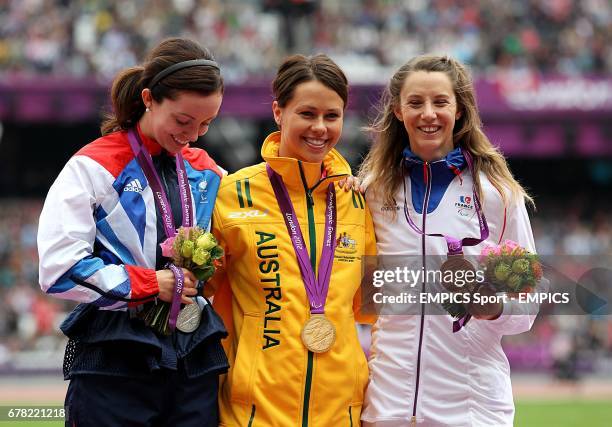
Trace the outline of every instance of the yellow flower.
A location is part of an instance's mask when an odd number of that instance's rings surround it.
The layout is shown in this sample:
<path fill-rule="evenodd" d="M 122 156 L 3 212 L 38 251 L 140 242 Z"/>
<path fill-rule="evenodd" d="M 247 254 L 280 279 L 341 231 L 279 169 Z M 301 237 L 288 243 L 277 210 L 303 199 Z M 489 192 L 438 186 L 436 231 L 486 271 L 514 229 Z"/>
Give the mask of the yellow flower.
<path fill-rule="evenodd" d="M 210 253 L 204 249 L 199 247 L 197 247 L 194 252 L 193 257 L 192 259 L 194 263 L 200 266 L 205 264 L 210 258 Z"/>
<path fill-rule="evenodd" d="M 196 241 L 196 246 L 203 249 L 208 251 L 209 250 L 216 246 L 217 244 L 216 240 L 212 234 L 213 233 L 204 233 L 203 235 L 199 237 Z"/>
<path fill-rule="evenodd" d="M 186 258 L 191 258 L 193 253 L 194 247 L 194 242 L 189 240 L 187 240 L 183 242 L 181 249 L 181 255 Z"/>

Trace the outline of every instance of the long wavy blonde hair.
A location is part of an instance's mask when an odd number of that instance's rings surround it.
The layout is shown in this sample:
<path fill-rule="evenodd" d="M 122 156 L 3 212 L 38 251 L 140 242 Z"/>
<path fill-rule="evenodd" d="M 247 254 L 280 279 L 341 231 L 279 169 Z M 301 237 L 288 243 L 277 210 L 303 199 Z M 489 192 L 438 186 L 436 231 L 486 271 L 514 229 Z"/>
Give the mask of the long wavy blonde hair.
<path fill-rule="evenodd" d="M 512 201 L 524 200 L 533 205 L 533 200 L 515 179 L 509 169 L 506 160 L 497 147 L 493 146 L 482 130 L 482 124 L 476 103 L 472 79 L 463 65 L 456 60 L 447 56 L 422 55 L 411 60 L 405 64 L 394 74 L 382 95 L 379 106 L 379 112 L 374 121 L 366 130 L 372 134 L 374 142 L 362 164 L 358 175 L 361 181 L 370 189 L 381 195 L 383 204 L 390 205 L 395 204 L 394 196 L 398 190 L 404 176 L 402 151 L 411 144 L 403 122 L 394 115 L 394 108 L 400 104 L 400 92 L 407 77 L 410 73 L 418 71 L 433 72 L 442 72 L 450 78 L 457 102 L 457 108 L 462 114 L 455 124 L 453 131 L 453 142 L 455 147 L 460 146 L 472 154 L 475 172 L 474 180 L 480 199 L 484 201 L 479 175 L 480 170 L 484 173 L 492 184 L 500 193 L 505 205 Z M 511 196 L 508 201 L 507 190 Z"/>

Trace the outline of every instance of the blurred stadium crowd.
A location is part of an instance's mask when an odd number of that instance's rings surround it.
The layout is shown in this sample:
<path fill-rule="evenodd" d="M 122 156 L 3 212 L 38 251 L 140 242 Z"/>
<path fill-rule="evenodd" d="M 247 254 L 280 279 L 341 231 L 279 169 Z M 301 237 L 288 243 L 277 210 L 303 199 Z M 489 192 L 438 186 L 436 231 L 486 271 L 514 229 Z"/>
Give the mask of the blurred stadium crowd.
<path fill-rule="evenodd" d="M 612 3 L 607 0 L 484 0 L 480 1 L 462 0 L 242 0 L 135 0 L 127 2 L 119 0 L 0 0 L 0 74 L 49 74 L 64 78 L 96 75 L 108 80 L 121 68 L 135 64 L 148 48 L 165 36 L 181 34 L 195 38 L 210 47 L 224 68 L 226 79 L 231 82 L 269 76 L 286 53 L 320 51 L 328 53 L 346 69 L 352 81 L 376 81 L 389 74 L 379 71 L 394 68 L 412 56 L 425 52 L 446 52 L 470 64 L 478 74 L 514 69 L 565 74 L 604 74 L 612 71 Z"/>

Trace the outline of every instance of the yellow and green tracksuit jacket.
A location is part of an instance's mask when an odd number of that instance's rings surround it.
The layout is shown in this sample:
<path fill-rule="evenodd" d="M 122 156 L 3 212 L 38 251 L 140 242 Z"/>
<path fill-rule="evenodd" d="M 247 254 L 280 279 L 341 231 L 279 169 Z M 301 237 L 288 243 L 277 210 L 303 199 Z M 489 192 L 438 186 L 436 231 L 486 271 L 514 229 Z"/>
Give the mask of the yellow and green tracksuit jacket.
<path fill-rule="evenodd" d="M 226 251 L 225 269 L 212 283 L 218 287 L 214 299 L 215 308 L 224 320 L 230 334 L 224 343 L 231 367 L 221 384 L 220 398 L 221 426 L 308 426 L 313 427 L 358 426 L 368 374 L 368 367 L 357 336 L 355 321 L 372 321 L 358 313 L 363 255 L 375 255 L 376 249 L 372 220 L 361 194 L 336 187 L 337 207 L 337 244 L 325 312 L 336 328 L 336 341 L 328 353 L 314 354 L 306 349 L 301 340 L 301 328 L 310 316 L 308 300 L 293 247 L 266 171 L 266 162 L 243 169 L 223 179 L 218 193 L 213 216 L 213 231 Z M 269 135 L 262 148 L 262 157 L 281 176 L 287 188 L 316 272 L 321 252 L 327 184 L 344 178 L 351 173 L 349 165 L 334 149 L 324 159 L 325 179 L 319 165 L 278 156 L 279 132 Z"/>

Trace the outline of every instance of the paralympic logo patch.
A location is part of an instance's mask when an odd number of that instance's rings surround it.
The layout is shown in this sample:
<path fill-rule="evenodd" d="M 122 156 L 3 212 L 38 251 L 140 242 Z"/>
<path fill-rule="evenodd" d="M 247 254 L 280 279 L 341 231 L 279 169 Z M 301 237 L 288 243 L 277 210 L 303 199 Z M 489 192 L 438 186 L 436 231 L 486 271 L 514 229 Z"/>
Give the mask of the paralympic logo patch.
<path fill-rule="evenodd" d="M 472 196 L 468 196 L 460 195 L 458 199 L 460 201 L 455 202 L 455 206 L 458 210 L 457 211 L 460 216 L 466 217 L 474 214 L 474 207 L 472 201 Z"/>

